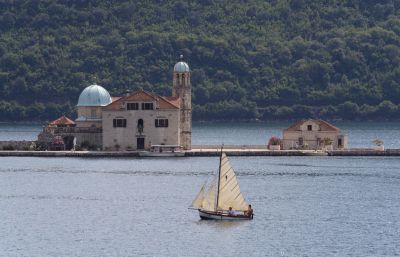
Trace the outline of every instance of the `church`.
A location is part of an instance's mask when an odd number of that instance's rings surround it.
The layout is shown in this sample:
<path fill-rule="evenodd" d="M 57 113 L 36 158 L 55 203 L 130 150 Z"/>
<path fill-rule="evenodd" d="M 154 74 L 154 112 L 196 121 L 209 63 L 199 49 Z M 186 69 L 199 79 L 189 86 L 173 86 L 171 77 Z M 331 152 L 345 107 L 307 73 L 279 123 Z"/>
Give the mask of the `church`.
<path fill-rule="evenodd" d="M 120 97 L 111 97 L 108 91 L 99 85 L 92 85 L 85 88 L 80 95 L 76 106 L 77 116 L 75 122 L 63 116 L 47 125 L 38 137 L 38 141 L 51 144 L 55 137 L 64 139 L 64 149 L 69 150 L 74 145 L 109 151 L 149 150 L 152 145 L 177 145 L 186 150 L 191 149 L 192 114 L 191 99 L 191 82 L 189 65 L 182 60 L 175 64 L 173 71 L 171 96 L 163 96 L 140 89 L 140 90 L 128 93 Z"/>

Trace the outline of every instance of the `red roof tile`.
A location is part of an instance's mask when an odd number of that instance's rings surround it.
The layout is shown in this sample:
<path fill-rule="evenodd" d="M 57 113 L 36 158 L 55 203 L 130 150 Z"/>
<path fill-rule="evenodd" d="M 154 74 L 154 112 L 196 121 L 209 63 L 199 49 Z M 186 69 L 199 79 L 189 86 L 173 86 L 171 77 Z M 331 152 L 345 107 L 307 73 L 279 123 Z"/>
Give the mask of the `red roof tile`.
<path fill-rule="evenodd" d="M 75 122 L 65 116 L 61 116 L 61 117 L 49 123 L 50 126 L 69 125 L 75 125 Z"/>
<path fill-rule="evenodd" d="M 340 132 L 341 130 L 333 125 L 323 120 L 319 119 L 302 119 L 287 127 L 289 128 L 284 129 L 284 131 L 300 131 L 300 129 L 301 125 L 308 121 L 311 121 L 319 125 L 320 129 L 320 131 L 335 131 Z"/>
<path fill-rule="evenodd" d="M 152 93 L 142 90 L 138 90 L 126 96 L 124 96 L 108 105 L 103 109 L 106 110 L 119 110 L 121 106 L 124 102 L 131 101 L 129 102 L 141 101 L 139 102 L 148 101 L 154 101 L 158 102 L 158 105 L 159 109 L 179 109 L 179 105 L 177 104 L 177 100 L 169 100 L 165 97 L 160 96 L 156 94 Z"/>
<path fill-rule="evenodd" d="M 176 106 L 178 108 L 180 108 L 181 100 L 181 98 L 179 97 L 175 97 L 170 96 L 166 97 L 163 97 L 172 104 Z"/>
<path fill-rule="evenodd" d="M 117 97 L 110 97 L 112 98 L 112 102 L 119 100 L 121 97 L 119 96 L 115 96 Z"/>

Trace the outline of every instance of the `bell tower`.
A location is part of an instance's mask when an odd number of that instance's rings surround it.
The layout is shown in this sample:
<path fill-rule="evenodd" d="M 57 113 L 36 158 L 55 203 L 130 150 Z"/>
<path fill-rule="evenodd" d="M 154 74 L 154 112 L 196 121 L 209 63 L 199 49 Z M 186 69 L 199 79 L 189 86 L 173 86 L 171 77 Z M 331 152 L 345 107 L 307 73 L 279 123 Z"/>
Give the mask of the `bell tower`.
<path fill-rule="evenodd" d="M 192 114 L 191 95 L 191 91 L 190 70 L 188 64 L 182 60 L 183 56 L 181 54 L 181 60 L 175 64 L 173 74 L 173 83 L 172 96 L 175 97 L 180 98 L 180 145 L 186 150 L 191 149 L 191 143 L 192 121 Z"/>

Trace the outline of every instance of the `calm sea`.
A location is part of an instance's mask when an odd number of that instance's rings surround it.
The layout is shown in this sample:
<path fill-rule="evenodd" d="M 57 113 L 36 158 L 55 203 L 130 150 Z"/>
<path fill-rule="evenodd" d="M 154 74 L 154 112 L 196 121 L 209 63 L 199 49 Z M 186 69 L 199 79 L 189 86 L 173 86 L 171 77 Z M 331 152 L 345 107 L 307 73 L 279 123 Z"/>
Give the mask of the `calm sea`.
<path fill-rule="evenodd" d="M 0 162 L 0 256 L 220 256 L 400 256 L 400 158 L 392 157 L 232 157 L 231 162 L 237 171 L 242 191 L 255 210 L 255 217 L 253 221 L 231 222 L 200 221 L 197 212 L 187 209 L 203 183 L 208 178 L 218 169 L 218 158 L 205 157 L 191 158 L 159 159 L 112 158 L 108 159 L 82 158 L 33 158 L 1 157 Z M 272 134 L 278 134 L 283 124 L 194 124 L 194 142 L 198 144 L 215 143 L 262 143 Z M 384 138 L 386 147 L 390 141 L 393 147 L 399 147 L 399 124 L 389 123 L 381 127 L 374 123 L 362 126 L 344 122 L 341 127 L 348 133 L 353 146 L 368 146 L 375 135 Z M 0 138 L 32 139 L 41 128 L 37 126 L 11 126 L 0 126 Z"/>

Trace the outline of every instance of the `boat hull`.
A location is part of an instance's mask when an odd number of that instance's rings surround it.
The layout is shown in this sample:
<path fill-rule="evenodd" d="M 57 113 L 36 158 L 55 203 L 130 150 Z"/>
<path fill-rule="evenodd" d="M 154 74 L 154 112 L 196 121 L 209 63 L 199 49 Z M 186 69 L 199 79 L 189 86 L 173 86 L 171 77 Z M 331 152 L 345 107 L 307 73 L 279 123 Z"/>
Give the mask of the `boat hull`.
<path fill-rule="evenodd" d="M 253 219 L 253 215 L 249 216 L 243 215 L 229 215 L 225 213 L 208 211 L 202 210 L 199 209 L 199 215 L 201 219 L 208 220 L 251 220 Z"/>

